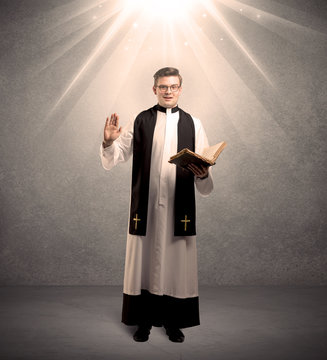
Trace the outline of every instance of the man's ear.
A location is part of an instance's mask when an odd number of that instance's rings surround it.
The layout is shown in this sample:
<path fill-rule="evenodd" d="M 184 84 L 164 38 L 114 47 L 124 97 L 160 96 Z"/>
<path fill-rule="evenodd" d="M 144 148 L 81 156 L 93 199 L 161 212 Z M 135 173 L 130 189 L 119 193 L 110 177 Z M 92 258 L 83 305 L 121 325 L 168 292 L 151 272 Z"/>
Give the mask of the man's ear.
<path fill-rule="evenodd" d="M 153 91 L 156 96 L 157 94 L 157 89 L 154 85 L 153 87 Z"/>

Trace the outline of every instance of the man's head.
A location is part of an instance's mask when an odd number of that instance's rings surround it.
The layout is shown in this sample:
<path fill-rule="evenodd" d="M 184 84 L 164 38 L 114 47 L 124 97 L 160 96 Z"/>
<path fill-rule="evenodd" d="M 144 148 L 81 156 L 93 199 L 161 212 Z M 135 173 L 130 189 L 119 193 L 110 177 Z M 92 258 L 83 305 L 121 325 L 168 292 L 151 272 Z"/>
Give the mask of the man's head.
<path fill-rule="evenodd" d="M 172 108 L 176 106 L 180 95 L 182 90 L 182 78 L 180 74 L 178 69 L 170 67 L 166 67 L 157 71 L 154 75 L 154 84 L 153 89 L 154 93 L 157 97 L 159 105 L 168 108 Z"/>

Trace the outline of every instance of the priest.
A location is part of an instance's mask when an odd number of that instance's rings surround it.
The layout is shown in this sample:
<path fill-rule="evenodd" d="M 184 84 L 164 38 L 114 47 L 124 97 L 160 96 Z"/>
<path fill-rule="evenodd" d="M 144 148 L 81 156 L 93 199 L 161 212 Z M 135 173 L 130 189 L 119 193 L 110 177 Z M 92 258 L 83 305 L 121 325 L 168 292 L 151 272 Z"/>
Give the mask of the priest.
<path fill-rule="evenodd" d="M 182 78 L 177 68 L 166 67 L 155 72 L 153 91 L 157 99 L 157 104 L 151 108 L 142 112 L 123 129 L 119 124 L 119 116 L 114 112 L 106 121 L 104 131 L 104 139 L 101 145 L 100 154 L 103 167 L 109 170 L 119 163 L 126 161 L 132 156 L 133 160 L 131 195 L 126 252 L 123 293 L 122 322 L 127 325 L 137 325 L 137 330 L 134 335 L 134 341 L 147 341 L 152 326 L 164 326 L 169 339 L 174 342 L 184 342 L 184 334 L 180 329 L 200 325 L 199 310 L 196 238 L 195 187 L 204 197 L 214 189 L 210 168 L 190 164 L 188 171 L 168 162 L 169 158 L 185 147 L 198 153 L 208 146 L 208 140 L 200 120 L 187 113 L 177 106 L 182 90 Z"/>

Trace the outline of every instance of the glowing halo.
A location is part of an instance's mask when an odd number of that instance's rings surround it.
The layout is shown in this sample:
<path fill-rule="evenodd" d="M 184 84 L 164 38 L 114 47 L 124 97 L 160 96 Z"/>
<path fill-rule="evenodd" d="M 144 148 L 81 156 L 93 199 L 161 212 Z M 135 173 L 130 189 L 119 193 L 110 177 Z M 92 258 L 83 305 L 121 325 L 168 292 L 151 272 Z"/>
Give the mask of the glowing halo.
<path fill-rule="evenodd" d="M 199 4 L 204 1 L 196 0 L 164 0 L 166 1 L 158 0 L 125 0 L 124 7 L 131 11 L 145 11 L 149 17 L 154 18 L 162 19 L 164 21 L 170 21 L 173 19 L 179 19 L 185 16 L 195 5 Z"/>
<path fill-rule="evenodd" d="M 270 86 L 274 88 L 274 84 L 257 58 L 230 23 L 228 17 L 220 10 L 219 3 L 247 17 L 252 21 L 258 22 L 258 9 L 233 0 L 118 0 L 113 8 L 111 1 L 105 1 L 94 8 L 88 10 L 95 24 L 89 28 L 91 34 L 108 20 L 108 28 L 90 52 L 84 62 L 76 72 L 55 104 L 53 110 L 57 108 L 76 85 L 81 78 L 95 61 L 103 52 L 109 44 L 113 43 L 120 38 L 108 59 L 109 61 L 113 54 L 121 52 L 128 53 L 130 64 L 125 66 L 130 67 L 136 59 L 150 49 L 152 53 L 150 58 L 157 55 L 163 65 L 171 58 L 176 63 L 183 59 L 184 64 L 192 53 L 199 62 L 200 67 L 205 68 L 204 63 L 205 57 L 197 55 L 200 48 L 203 54 L 209 50 L 203 46 L 203 41 L 217 49 L 219 55 L 219 43 L 234 43 L 242 54 Z M 292 25 L 285 20 L 270 15 L 270 19 L 283 23 L 285 27 Z M 260 26 L 272 26 L 262 20 L 270 14 L 260 11 L 264 15 L 260 20 Z M 208 30 L 213 27 L 219 29 L 219 33 L 211 37 Z M 88 29 L 86 29 L 82 38 L 77 41 L 82 42 Z"/>

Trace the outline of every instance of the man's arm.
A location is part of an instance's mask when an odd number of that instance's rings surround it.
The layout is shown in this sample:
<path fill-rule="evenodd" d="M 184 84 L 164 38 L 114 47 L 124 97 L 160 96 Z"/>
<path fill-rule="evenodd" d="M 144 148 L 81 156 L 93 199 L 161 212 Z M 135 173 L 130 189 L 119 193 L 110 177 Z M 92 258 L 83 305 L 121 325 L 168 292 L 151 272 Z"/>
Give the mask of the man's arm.
<path fill-rule="evenodd" d="M 123 162 L 128 160 L 132 153 L 133 143 L 133 136 L 134 120 L 129 122 L 127 126 L 122 129 L 119 125 L 119 116 L 115 113 L 108 117 L 105 124 L 104 131 L 103 141 L 100 147 L 100 156 L 103 167 L 107 170 L 111 169 L 120 162 Z"/>

